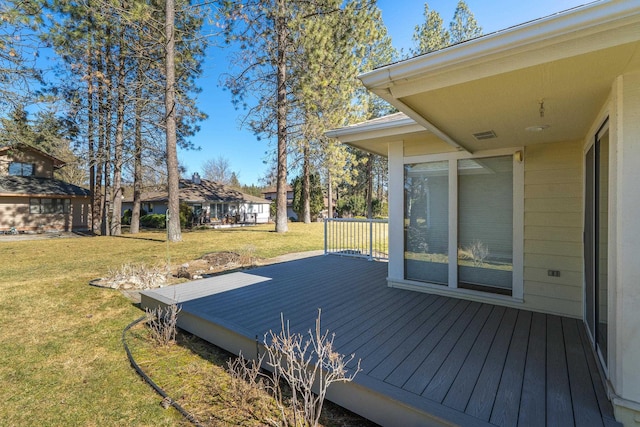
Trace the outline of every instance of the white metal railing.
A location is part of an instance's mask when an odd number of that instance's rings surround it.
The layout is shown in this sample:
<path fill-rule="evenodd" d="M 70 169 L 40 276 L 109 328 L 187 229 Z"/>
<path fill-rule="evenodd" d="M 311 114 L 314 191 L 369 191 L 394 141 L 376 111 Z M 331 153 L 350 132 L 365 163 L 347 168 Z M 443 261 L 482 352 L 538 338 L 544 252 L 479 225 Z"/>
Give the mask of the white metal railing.
<path fill-rule="evenodd" d="M 377 259 L 388 259 L 388 221 L 385 219 L 369 219 L 329 218 L 324 220 L 324 251 L 325 255 L 330 254 L 366 258 L 370 260 Z"/>

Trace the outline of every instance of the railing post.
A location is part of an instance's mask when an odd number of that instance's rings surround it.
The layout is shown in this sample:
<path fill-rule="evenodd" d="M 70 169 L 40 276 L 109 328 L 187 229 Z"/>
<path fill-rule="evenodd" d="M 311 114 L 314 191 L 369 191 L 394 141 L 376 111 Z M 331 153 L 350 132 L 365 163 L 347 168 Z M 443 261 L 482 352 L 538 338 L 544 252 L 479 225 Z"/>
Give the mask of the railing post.
<path fill-rule="evenodd" d="M 374 219 L 370 218 L 368 219 L 369 225 L 369 261 L 373 261 L 373 220 Z"/>
<path fill-rule="evenodd" d="M 328 229 L 328 224 L 329 218 L 325 218 L 324 221 L 324 255 L 327 255 L 328 253 L 328 237 L 327 233 Z"/>

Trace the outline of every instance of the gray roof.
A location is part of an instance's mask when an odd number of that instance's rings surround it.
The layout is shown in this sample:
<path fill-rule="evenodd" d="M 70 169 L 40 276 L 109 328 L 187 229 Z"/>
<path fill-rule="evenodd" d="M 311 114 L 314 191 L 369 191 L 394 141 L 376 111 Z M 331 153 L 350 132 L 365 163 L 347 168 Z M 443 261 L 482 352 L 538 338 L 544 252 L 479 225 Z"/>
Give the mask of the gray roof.
<path fill-rule="evenodd" d="M 87 197 L 91 195 L 90 190 L 56 179 L 28 176 L 5 176 L 0 178 L 0 194 L 5 195 L 40 195 L 63 196 L 74 196 Z"/>
<path fill-rule="evenodd" d="M 192 180 L 182 179 L 179 182 L 179 199 L 184 202 L 199 203 L 211 202 L 232 203 L 245 203 L 270 204 L 269 200 L 244 193 L 214 181 L 201 179 L 199 184 L 194 183 Z M 168 198 L 168 194 L 166 190 L 161 191 L 143 192 L 141 199 L 144 202 L 166 202 Z M 124 202 L 130 202 L 134 199 L 130 196 L 125 198 Z"/>

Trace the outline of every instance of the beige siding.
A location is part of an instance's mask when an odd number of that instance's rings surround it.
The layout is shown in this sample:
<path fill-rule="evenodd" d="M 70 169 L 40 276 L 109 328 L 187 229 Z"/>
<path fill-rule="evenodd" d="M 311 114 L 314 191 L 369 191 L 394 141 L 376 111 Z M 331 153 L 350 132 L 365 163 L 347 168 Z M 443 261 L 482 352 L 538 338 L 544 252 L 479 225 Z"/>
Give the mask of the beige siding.
<path fill-rule="evenodd" d="M 434 154 L 438 154 L 457 151 L 454 147 L 434 137 L 432 137 L 422 141 L 405 141 L 403 145 L 404 149 L 404 157 L 413 156 Z"/>
<path fill-rule="evenodd" d="M 583 210 L 582 166 L 583 158 L 581 144 L 577 142 L 534 145 L 526 148 L 525 158 L 524 277 L 524 300 L 527 308 L 582 318 L 583 252 L 582 238 Z M 560 270 L 560 277 L 548 277 L 548 270 Z"/>
<path fill-rule="evenodd" d="M 71 212 L 68 214 L 31 214 L 29 211 L 29 197 L 0 197 L 0 230 L 7 230 L 13 227 L 22 231 L 49 231 L 53 230 L 60 231 L 83 230 L 88 230 L 90 225 L 90 211 L 89 198 L 79 198 L 71 200 Z"/>
<path fill-rule="evenodd" d="M 0 176 L 8 174 L 8 167 L 11 162 L 16 162 L 33 163 L 35 166 L 35 170 L 34 177 L 53 178 L 53 167 L 51 159 L 29 150 L 21 151 L 15 150 L 11 150 L 5 155 L 0 157 Z"/>

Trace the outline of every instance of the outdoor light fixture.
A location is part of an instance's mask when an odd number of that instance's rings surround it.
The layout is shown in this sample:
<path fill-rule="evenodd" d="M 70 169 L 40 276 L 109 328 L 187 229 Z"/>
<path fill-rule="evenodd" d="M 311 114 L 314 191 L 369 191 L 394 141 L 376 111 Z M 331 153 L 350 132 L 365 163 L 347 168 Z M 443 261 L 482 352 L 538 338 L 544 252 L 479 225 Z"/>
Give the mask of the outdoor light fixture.
<path fill-rule="evenodd" d="M 525 128 L 525 131 L 530 132 L 541 132 L 551 127 L 549 124 L 543 124 L 539 125 L 536 125 Z M 539 106 L 539 117 L 543 120 L 545 116 L 545 112 L 544 99 L 540 99 L 538 102 Z"/>
<path fill-rule="evenodd" d="M 546 124 L 542 125 L 540 125 L 530 126 L 526 128 L 525 127 L 525 131 L 530 132 L 541 132 L 551 127 L 550 125 Z"/>
<path fill-rule="evenodd" d="M 523 151 L 521 150 L 514 152 L 513 156 L 515 161 L 516 161 L 519 163 L 521 163 L 523 160 Z"/>

